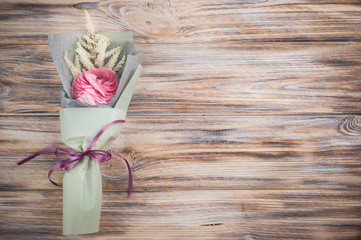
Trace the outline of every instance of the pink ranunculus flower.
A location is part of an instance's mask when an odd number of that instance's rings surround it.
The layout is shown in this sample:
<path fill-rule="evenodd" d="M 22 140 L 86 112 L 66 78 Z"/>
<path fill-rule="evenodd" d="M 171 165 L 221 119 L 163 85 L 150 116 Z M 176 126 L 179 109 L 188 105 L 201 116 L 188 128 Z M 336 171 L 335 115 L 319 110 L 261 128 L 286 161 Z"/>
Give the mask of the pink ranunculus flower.
<path fill-rule="evenodd" d="M 104 104 L 108 104 L 109 102 L 115 94 L 117 90 L 118 83 L 117 76 L 114 72 L 106 68 L 100 68 L 98 69 L 92 69 L 88 71 L 84 72 L 75 78 L 72 84 L 72 95 L 74 99 L 87 103 L 91 105 Z"/>

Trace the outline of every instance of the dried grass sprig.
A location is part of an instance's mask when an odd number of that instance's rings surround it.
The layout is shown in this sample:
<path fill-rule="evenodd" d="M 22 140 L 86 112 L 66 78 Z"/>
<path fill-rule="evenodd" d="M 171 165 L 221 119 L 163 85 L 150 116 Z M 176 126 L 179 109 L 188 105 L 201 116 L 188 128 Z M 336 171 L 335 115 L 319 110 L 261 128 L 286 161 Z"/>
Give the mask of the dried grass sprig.
<path fill-rule="evenodd" d="M 73 64 L 69 59 L 68 54 L 69 49 L 64 52 L 64 59 L 70 71 L 74 77 L 78 76 L 83 72 L 92 69 L 105 67 L 115 72 L 119 71 L 125 62 L 126 56 L 125 52 L 120 59 L 120 54 L 122 50 L 122 46 L 107 50 L 110 44 L 110 39 L 105 35 L 94 32 L 94 27 L 91 21 L 90 15 L 86 10 L 82 9 L 84 11 L 87 23 L 87 33 L 83 34 L 82 38 L 78 37 L 76 45 L 75 55 Z"/>
<path fill-rule="evenodd" d="M 81 74 L 82 72 L 80 68 L 80 66 L 75 65 L 69 60 L 68 56 L 68 52 L 72 50 L 70 49 L 64 51 L 64 59 L 70 71 L 73 76 L 77 76 Z M 74 59 L 77 60 L 79 59 Z M 77 57 L 77 54 L 76 55 Z"/>

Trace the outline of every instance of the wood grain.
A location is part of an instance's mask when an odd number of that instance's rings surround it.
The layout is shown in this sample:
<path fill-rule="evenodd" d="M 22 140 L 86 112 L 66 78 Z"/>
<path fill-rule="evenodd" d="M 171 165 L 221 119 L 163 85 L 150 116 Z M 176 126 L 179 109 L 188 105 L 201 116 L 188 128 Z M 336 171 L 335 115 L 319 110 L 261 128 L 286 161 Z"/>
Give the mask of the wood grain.
<path fill-rule="evenodd" d="M 269 44 L 259 43 L 257 44 L 229 44 L 222 46 L 211 44 L 139 44 L 144 51 L 143 70 L 127 115 L 206 115 L 210 116 L 261 115 L 278 115 L 361 114 L 361 69 L 361 43 L 275 43 Z M 0 46 L 0 79 L 0 114 L 57 114 L 60 106 L 60 98 L 61 82 L 54 66 L 47 46 L 33 46 L 14 45 L 10 46 Z"/>
<path fill-rule="evenodd" d="M 299 0 L 295 1 L 277 0 L 221 0 L 166 0 L 99 1 L 1 0 L 0 8 L 0 239 L 175 239 L 239 240 L 286 239 L 344 240 L 361 239 L 361 143 L 361 5 L 359 0 Z M 104 191 L 100 233 L 68 237 L 61 236 L 62 216 L 62 191 L 49 183 L 46 172 L 57 162 L 52 154 L 45 154 L 20 167 L 15 163 L 36 151 L 51 146 L 64 146 L 60 139 L 58 111 L 60 106 L 61 83 L 51 58 L 47 44 L 47 33 L 84 31 L 84 17 L 81 8 L 88 9 L 98 31 L 133 31 L 137 45 L 144 50 L 143 69 L 121 134 L 110 150 L 124 154 L 130 161 L 134 177 L 134 191 L 131 199 L 127 198 L 127 171 L 122 161 L 114 159 L 101 165 Z M 54 180 L 61 182 L 62 172 L 55 172 Z"/>
<path fill-rule="evenodd" d="M 267 190 L 258 191 L 232 190 L 206 190 L 204 191 L 177 191 L 135 192 L 129 200 L 125 193 L 113 192 L 104 192 L 100 232 L 95 234 L 69 237 L 61 236 L 62 210 L 60 199 L 62 191 L 6 191 L 0 192 L 0 233 L 4 239 L 141 239 L 247 239 L 316 239 L 359 239 L 361 235 L 360 227 L 361 221 L 361 211 L 360 207 L 361 195 L 359 191 L 345 190 L 308 190 L 304 191 L 280 190 L 275 191 Z"/>
<path fill-rule="evenodd" d="M 360 143 L 361 137 L 361 117 L 214 117 L 210 119 L 206 117 L 128 117 L 120 136 L 112 146 L 111 150 L 123 154 L 130 160 L 134 177 L 134 186 L 136 190 L 147 189 L 255 189 L 264 188 L 268 189 L 333 188 L 361 188 L 361 166 L 358 161 L 361 151 Z M 16 166 L 16 162 L 37 151 L 52 146 L 66 147 L 60 141 L 58 117 L 42 117 L 2 117 L 0 133 L 2 141 L 0 147 L 0 161 L 3 173 L 0 177 L 0 183 L 4 183 L 2 189 L 43 189 L 54 188 L 47 179 L 47 173 L 56 162 L 53 154 L 43 155 L 20 167 Z M 123 161 L 114 159 L 112 161 L 101 165 L 104 185 L 104 189 L 127 191 L 127 173 Z M 61 182 L 61 173 L 56 173 L 54 179 Z"/>
<path fill-rule="evenodd" d="M 73 1 L 34 1 L 1 1 L 0 6 L 1 32 L 0 44 L 47 44 L 46 34 L 58 32 L 84 31 L 84 17 L 79 8 L 89 9 L 98 31 L 110 31 L 129 30 L 134 32 L 137 41 L 152 43 L 180 43 L 213 42 L 217 43 L 247 41 L 302 41 L 361 41 L 361 9 L 360 2 L 356 0 L 326 1 L 299 0 L 290 2 L 285 0 L 232 1 L 204 0 L 197 1 L 185 0 L 179 0 L 159 1 L 155 0 L 117 1 L 89 1 L 85 2 Z"/>

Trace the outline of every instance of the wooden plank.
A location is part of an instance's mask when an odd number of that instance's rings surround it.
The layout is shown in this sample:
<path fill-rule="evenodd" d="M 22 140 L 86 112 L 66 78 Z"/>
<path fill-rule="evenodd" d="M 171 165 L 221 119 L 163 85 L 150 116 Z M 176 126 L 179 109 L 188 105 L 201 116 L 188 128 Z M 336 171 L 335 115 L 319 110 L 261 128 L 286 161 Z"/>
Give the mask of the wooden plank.
<path fill-rule="evenodd" d="M 61 191 L 0 191 L 0 233 L 4 239 L 85 239 L 148 239 L 286 239 L 358 239 L 361 235 L 360 227 L 361 221 L 361 213 L 360 209 L 361 197 L 360 191 L 344 190 L 306 190 L 302 191 L 276 190 L 257 191 L 231 190 L 227 191 L 217 190 L 199 191 L 135 192 L 129 200 L 125 193 L 113 192 L 104 192 L 100 230 L 97 234 L 66 237 L 61 236 L 62 214 Z"/>
<path fill-rule="evenodd" d="M 106 1 L 102 2 L 92 1 L 82 2 L 69 0 L 60 2 L 32 0 L 34 1 L 2 1 L 0 5 L 1 32 L 0 44 L 47 44 L 46 34 L 59 32 L 78 31 L 84 31 L 84 15 L 79 9 L 84 8 L 89 9 L 98 31 L 120 31 L 129 30 L 134 32 L 137 41 L 152 43 L 163 43 L 167 42 L 178 43 L 213 42 L 217 43 L 247 41 L 360 41 L 361 37 L 361 7 L 358 0 L 328 1 L 299 0 L 290 2 L 285 0 L 263 1 L 227 1 L 209 0 L 193 1 L 189 0 L 151 1 L 138 0 L 134 1 Z"/>
<path fill-rule="evenodd" d="M 248 44 L 229 44 L 222 46 L 211 44 L 139 44 L 144 51 L 143 70 L 127 114 L 131 115 L 203 115 L 214 116 L 255 115 L 350 114 L 361 114 L 361 90 L 360 86 L 361 43 L 355 43 L 250 43 Z M 60 98 L 61 82 L 54 66 L 47 46 L 0 46 L 0 80 L 0 114 L 57 114 L 60 106 Z"/>
<path fill-rule="evenodd" d="M 361 137 L 361 117 L 215 117 L 211 119 L 207 117 L 150 117 L 129 117 L 123 127 L 122 132 L 111 148 L 112 152 L 123 153 L 130 162 L 134 177 L 134 186 L 136 190 L 149 189 L 271 189 L 334 188 L 361 188 L 361 166 L 359 162 L 361 151 L 360 143 Z M 2 170 L 0 177 L 1 189 L 43 189 L 56 188 L 47 179 L 47 173 L 56 162 L 54 154 L 43 155 L 20 167 L 15 163 L 41 149 L 53 146 L 66 147 L 61 143 L 58 117 L 1 117 L 1 132 L 0 159 Z M 122 160 L 113 159 L 109 162 L 101 165 L 104 185 L 104 189 L 127 191 L 127 172 Z M 61 172 L 54 174 L 54 179 L 61 182 Z"/>

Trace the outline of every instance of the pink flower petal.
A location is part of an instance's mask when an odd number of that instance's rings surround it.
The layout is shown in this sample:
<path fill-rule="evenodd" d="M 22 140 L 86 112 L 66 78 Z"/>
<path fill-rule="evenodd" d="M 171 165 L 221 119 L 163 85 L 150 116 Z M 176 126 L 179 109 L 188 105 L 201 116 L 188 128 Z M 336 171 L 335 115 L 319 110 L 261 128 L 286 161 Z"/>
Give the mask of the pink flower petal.
<path fill-rule="evenodd" d="M 117 89 L 118 83 L 117 75 L 112 71 L 106 68 L 101 68 L 97 69 L 93 69 L 85 72 L 75 78 L 72 84 L 72 94 L 73 98 L 91 105 L 104 104 L 108 104 L 109 102 L 115 94 Z"/>

